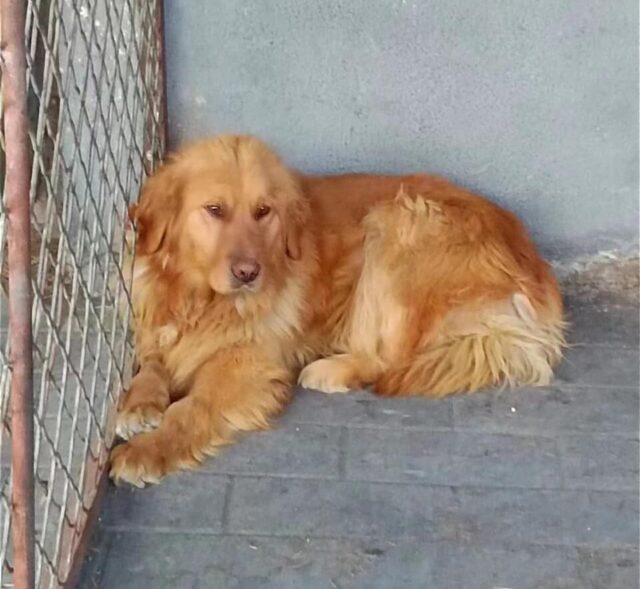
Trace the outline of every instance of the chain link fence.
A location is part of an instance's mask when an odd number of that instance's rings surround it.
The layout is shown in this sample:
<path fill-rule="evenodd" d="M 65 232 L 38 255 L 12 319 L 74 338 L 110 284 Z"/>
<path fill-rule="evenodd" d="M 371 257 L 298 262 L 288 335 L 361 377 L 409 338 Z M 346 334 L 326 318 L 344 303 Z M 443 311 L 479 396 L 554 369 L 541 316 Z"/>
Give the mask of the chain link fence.
<path fill-rule="evenodd" d="M 66 586 L 77 562 L 78 548 L 86 541 L 85 532 L 95 497 L 106 472 L 107 452 L 113 437 L 113 419 L 117 396 L 130 375 L 133 351 L 130 333 L 129 288 L 132 239 L 125 231 L 128 202 L 136 200 L 142 182 L 163 156 L 166 124 L 162 41 L 162 0 L 32 0 L 19 3 L 26 12 L 25 40 L 29 150 L 31 154 L 30 192 L 32 305 L 35 533 L 34 585 L 43 588 Z M 12 544 L 12 494 L 21 492 L 12 486 L 11 456 L 22 444 L 12 433 L 10 394 L 12 374 L 7 287 L 13 271 L 7 260 L 7 212 L 3 187 L 0 229 L 0 588 L 19 586 L 14 570 L 21 555 Z M 6 168 L 4 131 L 7 117 L 0 102 L 0 179 L 4 182 Z M 11 0 L 0 0 L 1 19 Z"/>

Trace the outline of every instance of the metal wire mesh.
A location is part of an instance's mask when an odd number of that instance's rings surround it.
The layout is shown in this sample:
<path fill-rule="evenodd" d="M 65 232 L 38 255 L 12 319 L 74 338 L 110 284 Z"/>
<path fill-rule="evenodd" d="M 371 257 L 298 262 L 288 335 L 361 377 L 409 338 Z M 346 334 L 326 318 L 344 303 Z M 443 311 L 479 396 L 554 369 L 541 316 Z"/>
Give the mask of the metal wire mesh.
<path fill-rule="evenodd" d="M 113 429 L 112 418 L 117 395 L 129 376 L 132 351 L 129 326 L 128 256 L 131 248 L 124 230 L 128 202 L 136 199 L 142 181 L 161 158 L 164 152 L 162 54 L 160 34 L 161 0 L 31 0 L 27 3 L 26 48 L 32 166 L 30 194 L 32 234 L 33 331 L 35 432 L 36 586 L 57 587 L 65 583 L 105 466 Z M 0 303 L 0 587 L 11 587 L 14 556 L 11 545 L 10 489 L 11 419 L 8 400 L 10 377 L 6 283 L 6 214 L 3 195 L 0 224 L 0 263 L 2 270 Z M 4 139 L 0 131 L 0 178 L 4 178 Z"/>

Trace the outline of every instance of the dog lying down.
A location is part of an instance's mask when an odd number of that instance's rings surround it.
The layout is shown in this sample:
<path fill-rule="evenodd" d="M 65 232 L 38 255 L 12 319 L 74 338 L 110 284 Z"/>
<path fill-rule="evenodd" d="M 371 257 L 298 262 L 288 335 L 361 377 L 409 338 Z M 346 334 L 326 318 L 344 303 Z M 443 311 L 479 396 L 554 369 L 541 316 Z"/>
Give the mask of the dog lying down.
<path fill-rule="evenodd" d="M 111 478 L 140 486 L 157 482 L 169 472 L 191 468 L 232 441 L 238 432 L 265 428 L 290 399 L 296 380 L 304 387 L 328 393 L 342 393 L 367 386 L 380 395 L 420 395 L 437 397 L 502 383 L 510 385 L 543 385 L 549 382 L 564 345 L 562 304 L 556 280 L 514 215 L 440 178 L 424 175 L 396 177 L 373 175 L 318 177 L 300 175 L 288 169 L 271 149 L 254 137 L 229 135 L 194 143 L 173 156 L 144 186 L 139 203 L 129 211 L 137 229 L 133 292 L 137 357 L 141 367 L 119 407 L 117 434 L 128 441 L 112 450 Z"/>

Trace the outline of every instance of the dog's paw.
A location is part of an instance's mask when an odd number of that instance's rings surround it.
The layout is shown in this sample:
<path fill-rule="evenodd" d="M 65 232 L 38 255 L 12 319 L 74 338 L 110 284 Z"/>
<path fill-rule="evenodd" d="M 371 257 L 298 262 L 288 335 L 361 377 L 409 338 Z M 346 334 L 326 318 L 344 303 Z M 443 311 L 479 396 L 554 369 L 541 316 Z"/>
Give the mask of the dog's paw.
<path fill-rule="evenodd" d="M 136 439 L 131 441 L 117 446 L 112 450 L 110 458 L 111 462 L 110 477 L 116 484 L 123 482 L 142 488 L 147 484 L 157 484 L 164 475 L 161 459 L 149 450 L 149 445 L 136 443 Z"/>
<path fill-rule="evenodd" d="M 338 360 L 330 358 L 324 358 L 313 362 L 305 367 L 301 372 L 299 376 L 298 383 L 305 388 L 315 390 L 329 394 L 341 393 L 345 393 L 352 389 L 348 385 L 344 369 Z"/>
<path fill-rule="evenodd" d="M 119 412 L 116 421 L 116 433 L 121 439 L 128 440 L 138 434 L 150 431 L 158 427 L 162 421 L 164 410 L 158 404 L 152 403 L 141 403 L 129 407 L 125 406 Z"/>

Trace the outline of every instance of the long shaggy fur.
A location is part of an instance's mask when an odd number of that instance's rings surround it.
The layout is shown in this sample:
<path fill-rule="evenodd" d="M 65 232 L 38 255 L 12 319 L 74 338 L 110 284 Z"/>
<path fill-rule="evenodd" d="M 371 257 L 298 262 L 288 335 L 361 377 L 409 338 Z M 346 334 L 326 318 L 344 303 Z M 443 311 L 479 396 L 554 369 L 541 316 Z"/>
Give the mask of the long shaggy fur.
<path fill-rule="evenodd" d="M 243 432 L 266 427 L 287 402 L 296 379 L 305 387 L 333 394 L 368 385 L 379 394 L 440 396 L 495 385 L 542 385 L 549 382 L 564 345 L 561 297 L 553 274 L 537 252 L 518 219 L 505 210 L 442 179 L 424 175 L 398 177 L 365 175 L 310 177 L 290 172 L 270 149 L 253 137 L 224 136 L 186 147 L 149 180 L 131 214 L 137 229 L 133 292 L 139 371 L 121 402 L 116 431 L 129 441 L 113 450 L 111 477 L 138 485 L 157 481 L 168 472 L 192 467 Z M 249 283 L 238 282 L 237 264 L 259 270 Z"/>
<path fill-rule="evenodd" d="M 426 347 L 408 362 L 387 371 L 375 383 L 375 389 L 384 395 L 412 395 L 425 394 L 426 390 L 430 396 L 440 397 L 455 392 L 473 392 L 485 387 L 502 383 L 508 386 L 526 385 L 541 386 L 549 384 L 552 378 L 552 367 L 561 359 L 564 340 L 560 326 L 546 326 L 538 324 L 526 325 L 519 319 L 509 316 L 497 316 L 478 326 L 477 333 L 455 334 L 446 336 Z"/>

